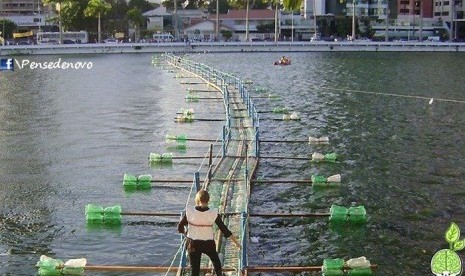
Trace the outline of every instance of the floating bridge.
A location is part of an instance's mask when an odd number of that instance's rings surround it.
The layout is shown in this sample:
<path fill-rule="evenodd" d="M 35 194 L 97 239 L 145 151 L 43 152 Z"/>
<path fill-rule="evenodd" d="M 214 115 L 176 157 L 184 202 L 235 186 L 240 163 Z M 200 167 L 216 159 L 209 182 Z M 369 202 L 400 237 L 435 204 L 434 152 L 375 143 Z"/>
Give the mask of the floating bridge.
<path fill-rule="evenodd" d="M 233 244 L 223 238 L 218 231 L 216 239 L 217 249 L 220 254 L 225 271 L 231 270 L 241 273 L 246 265 L 246 245 L 248 229 L 247 222 L 248 206 L 250 195 L 250 185 L 253 175 L 258 163 L 258 115 L 242 80 L 228 74 L 220 72 L 202 64 L 197 63 L 172 55 L 165 55 L 166 61 L 183 72 L 194 76 L 223 95 L 223 101 L 226 113 L 225 124 L 223 128 L 222 153 L 216 164 L 211 164 L 207 178 L 201 186 L 209 191 L 211 195 L 210 207 L 218 208 L 220 214 L 225 214 L 223 220 L 230 230 L 241 239 L 243 250 L 238 251 Z M 202 267 L 208 267 L 208 257 L 202 260 Z M 185 268 L 185 255 L 182 256 L 180 266 Z"/>

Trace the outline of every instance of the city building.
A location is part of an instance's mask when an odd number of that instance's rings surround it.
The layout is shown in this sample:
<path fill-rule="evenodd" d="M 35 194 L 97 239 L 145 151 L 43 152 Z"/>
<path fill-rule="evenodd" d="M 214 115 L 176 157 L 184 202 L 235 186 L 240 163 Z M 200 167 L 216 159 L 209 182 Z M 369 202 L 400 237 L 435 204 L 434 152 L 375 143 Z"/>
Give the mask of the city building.
<path fill-rule="evenodd" d="M 439 21 L 445 22 L 450 31 L 450 36 L 451 40 L 457 39 L 462 40 L 465 38 L 465 21 L 464 14 L 465 8 L 463 0 L 434 0 L 432 10 L 433 8 L 433 17 Z"/>
<path fill-rule="evenodd" d="M 32 31 L 37 32 L 45 27 L 46 19 L 45 13 L 48 9 L 44 10 L 44 6 L 41 0 L 2 0 L 0 3 L 0 19 L 6 19 L 11 21 L 15 23 L 18 27 L 18 32 L 27 32 Z"/>

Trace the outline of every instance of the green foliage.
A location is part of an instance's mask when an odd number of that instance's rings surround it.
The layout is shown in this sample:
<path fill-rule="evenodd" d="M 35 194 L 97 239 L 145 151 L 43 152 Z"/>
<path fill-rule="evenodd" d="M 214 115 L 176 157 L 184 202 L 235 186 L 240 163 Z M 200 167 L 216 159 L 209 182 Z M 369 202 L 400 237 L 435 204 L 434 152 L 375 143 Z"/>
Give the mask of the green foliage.
<path fill-rule="evenodd" d="M 202 0 L 189 0 L 188 4 L 183 8 L 186 9 L 191 9 L 206 8 L 208 5 L 208 1 Z M 215 7 L 216 5 L 216 0 L 215 2 Z"/>
<path fill-rule="evenodd" d="M 130 0 L 128 3 L 128 8 L 130 9 L 135 8 L 139 8 L 142 13 L 149 11 L 158 7 L 158 4 L 153 4 L 145 0 Z"/>
<path fill-rule="evenodd" d="M 228 10 L 232 8 L 230 5 L 228 0 L 217 0 L 219 1 L 218 6 L 219 4 L 219 13 L 224 14 L 228 12 Z M 210 1 L 208 5 L 208 11 L 213 14 L 214 12 L 216 15 L 216 1 Z"/>
<path fill-rule="evenodd" d="M 146 17 L 142 15 L 142 13 L 140 9 L 136 7 L 134 7 L 128 11 L 127 16 L 128 20 L 133 24 L 136 30 L 135 38 L 135 42 L 137 42 L 139 41 L 140 33 L 140 27 L 146 23 L 147 19 Z"/>
<path fill-rule="evenodd" d="M 257 25 L 257 29 L 258 33 L 269 33 L 274 32 L 274 27 L 275 29 L 274 23 L 267 23 L 269 24 L 265 24 Z"/>
<path fill-rule="evenodd" d="M 447 41 L 449 39 L 449 35 L 447 31 L 444 29 L 439 29 L 439 35 L 441 39 L 441 41 Z"/>
<path fill-rule="evenodd" d="M 265 0 L 249 0 L 249 9 L 263 9 L 268 7 L 269 5 L 269 1 Z M 234 9 L 246 9 L 247 5 L 247 1 L 245 0 L 230 0 L 229 3 L 230 6 Z"/>
<path fill-rule="evenodd" d="M 269 7 L 269 1 L 265 0 L 254 0 L 256 1 L 252 1 L 252 3 L 251 7 L 254 9 L 265 9 Z"/>
<path fill-rule="evenodd" d="M 173 10 L 174 8 L 174 0 L 166 0 L 162 2 L 162 5 L 168 9 L 169 9 Z M 177 9 L 182 9 L 182 3 L 181 1 L 177 1 Z"/>
<path fill-rule="evenodd" d="M 350 35 L 352 31 L 351 31 L 352 26 L 351 19 L 350 17 L 345 17 L 341 18 L 337 18 L 335 19 L 336 23 L 336 35 L 338 36 L 345 37 L 346 35 Z"/>
<path fill-rule="evenodd" d="M 302 0 L 283 0 L 283 5 L 284 9 L 293 11 L 299 9 L 302 4 Z"/>
<path fill-rule="evenodd" d="M 151 38 L 153 36 L 154 32 L 155 31 L 149 30 L 141 30 L 140 32 L 140 36 L 143 38 Z"/>
<path fill-rule="evenodd" d="M 60 4 L 60 9 L 59 13 L 61 13 L 62 24 L 63 30 L 87 30 L 91 26 L 92 20 L 85 17 L 83 12 L 87 5 L 88 1 L 86 0 L 73 0 L 75 1 L 67 0 L 44 0 L 44 5 L 50 5 L 54 12 L 56 8 L 56 4 Z M 56 16 L 50 17 L 47 21 L 53 22 L 57 24 L 59 23 L 59 16 L 57 11 Z"/>
<path fill-rule="evenodd" d="M 233 33 L 229 30 L 221 30 L 220 32 L 223 38 L 226 38 L 224 39 L 228 40 L 232 37 Z"/>
<path fill-rule="evenodd" d="M 101 40 L 101 17 L 107 13 L 111 10 L 111 4 L 104 2 L 106 1 L 100 0 L 89 0 L 87 6 L 84 10 L 84 14 L 86 17 L 90 17 L 97 18 L 98 20 L 98 41 L 100 44 Z"/>
<path fill-rule="evenodd" d="M 42 0 L 43 4 L 46 5 L 55 5 L 57 3 L 61 3 L 66 1 L 60 0 Z M 55 9 L 54 7 L 53 9 Z"/>
<path fill-rule="evenodd" d="M 277 9 L 276 8 L 277 5 L 278 9 L 282 9 L 282 6 L 281 1 L 275 0 L 270 0 L 267 4 L 271 5 L 272 10 L 273 9 Z"/>
<path fill-rule="evenodd" d="M 109 11 L 111 10 L 111 4 L 107 3 L 102 0 L 89 0 L 88 4 L 84 11 L 84 15 L 88 17 L 93 17 L 97 18 L 105 14 Z"/>
<path fill-rule="evenodd" d="M 145 16 L 142 15 L 142 11 L 139 9 L 140 8 L 134 7 L 127 12 L 127 17 L 129 21 L 130 21 L 135 25 L 139 26 L 143 25 L 146 21 L 147 20 Z"/>
<path fill-rule="evenodd" d="M 0 20 L 1 28 L 2 28 L 0 31 L 3 31 L 4 28 L 5 34 L 0 35 L 6 39 L 8 39 L 12 38 L 13 33 L 17 26 L 13 21 L 7 19 L 4 19 Z"/>

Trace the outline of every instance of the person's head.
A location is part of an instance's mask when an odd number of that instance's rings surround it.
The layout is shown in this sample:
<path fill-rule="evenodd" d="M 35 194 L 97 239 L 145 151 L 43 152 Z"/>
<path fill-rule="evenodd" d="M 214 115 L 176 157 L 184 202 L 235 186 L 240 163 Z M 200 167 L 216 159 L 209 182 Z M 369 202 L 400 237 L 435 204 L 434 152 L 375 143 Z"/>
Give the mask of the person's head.
<path fill-rule="evenodd" d="M 202 205 L 208 205 L 210 197 L 209 192 L 205 190 L 201 190 L 196 194 L 195 199 L 195 204 L 199 206 Z"/>

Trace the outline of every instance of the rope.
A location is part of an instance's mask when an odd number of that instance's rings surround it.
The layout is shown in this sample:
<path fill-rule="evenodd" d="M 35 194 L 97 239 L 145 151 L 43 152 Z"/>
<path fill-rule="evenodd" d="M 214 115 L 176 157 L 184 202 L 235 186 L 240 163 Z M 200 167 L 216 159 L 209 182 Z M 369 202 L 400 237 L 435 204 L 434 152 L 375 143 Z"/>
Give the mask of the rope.
<path fill-rule="evenodd" d="M 165 274 L 165 276 L 167 276 L 176 259 L 178 255 L 183 249 L 185 245 L 186 239 L 187 238 L 183 235 L 180 246 L 179 247 L 173 258 L 167 271 Z M 187 198 L 184 210 L 186 210 L 188 207 L 189 201 L 192 195 L 194 189 L 195 183 L 193 182 L 190 189 L 189 194 Z M 206 157 L 202 159 L 202 163 L 200 164 L 198 172 L 199 171 L 200 171 L 207 157 L 207 155 L 204 156 Z M 174 66 L 176 65 L 172 64 L 170 65 Z"/>
<path fill-rule="evenodd" d="M 346 89 L 339 88 L 323 87 L 315 87 L 313 88 L 317 88 L 329 90 L 333 90 L 347 92 L 359 93 L 377 95 L 392 96 L 397 97 L 412 98 L 416 99 L 429 100 L 433 99 L 437 101 L 451 102 L 458 103 L 465 103 L 465 101 L 463 100 L 448 99 L 442 98 L 434 98 L 421 96 L 409 95 L 398 94 L 390 93 L 379 92 L 367 91 L 360 90 Z"/>
<path fill-rule="evenodd" d="M 171 262 L 168 268 L 166 274 L 165 272 L 165 276 L 167 276 L 170 271 L 172 266 L 173 266 L 175 259 L 176 261 L 177 256 L 182 250 L 184 246 L 186 239 L 184 236 L 183 238 L 180 245 Z"/>

